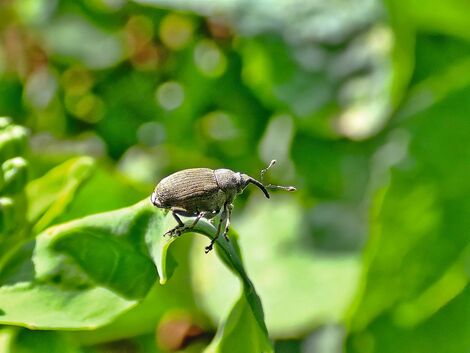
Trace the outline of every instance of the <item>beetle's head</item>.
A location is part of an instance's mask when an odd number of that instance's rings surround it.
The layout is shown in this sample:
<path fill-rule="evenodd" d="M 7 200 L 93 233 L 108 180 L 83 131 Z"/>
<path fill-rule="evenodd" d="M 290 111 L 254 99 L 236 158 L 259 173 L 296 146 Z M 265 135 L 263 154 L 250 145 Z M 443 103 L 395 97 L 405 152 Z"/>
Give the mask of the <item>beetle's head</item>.
<path fill-rule="evenodd" d="M 249 176 L 244 174 L 227 169 L 216 169 L 214 172 L 218 187 L 224 191 L 228 195 L 232 198 L 239 194 L 243 192 L 243 191 L 250 182 L 254 183 L 259 186 L 268 197 L 270 197 L 263 185 Z"/>

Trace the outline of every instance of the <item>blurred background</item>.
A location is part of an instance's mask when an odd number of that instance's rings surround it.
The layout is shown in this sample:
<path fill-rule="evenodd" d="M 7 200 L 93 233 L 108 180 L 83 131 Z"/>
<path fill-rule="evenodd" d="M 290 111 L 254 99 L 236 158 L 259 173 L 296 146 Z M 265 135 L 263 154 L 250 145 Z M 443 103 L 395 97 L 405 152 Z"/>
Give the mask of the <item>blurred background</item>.
<path fill-rule="evenodd" d="M 189 167 L 228 168 L 255 176 L 274 158 L 278 162 L 266 176 L 270 182 L 297 186 L 296 194 L 276 192 L 268 202 L 257 189 L 249 189 L 236 200 L 232 225 L 237 232 L 245 266 L 261 298 L 268 330 L 277 353 L 401 352 L 468 352 L 470 348 L 470 241 L 470 5 L 464 0 L 431 0 L 427 2 L 390 0 L 325 1 L 273 0 L 254 1 L 166 0 L 0 0 L 0 114 L 28 130 L 29 146 L 24 148 L 30 182 L 72 157 L 90 156 L 97 164 L 88 181 L 73 191 L 73 198 L 55 223 L 130 205 L 149 196 L 158 180 L 172 172 Z M 236 298 L 238 282 L 215 256 L 205 256 L 202 250 L 207 239 L 197 236 L 180 238 L 177 275 L 188 280 L 192 290 L 174 284 L 154 315 L 134 314 L 137 325 L 126 325 L 126 319 L 88 332 L 65 333 L 57 339 L 51 331 L 19 330 L 11 337 L 8 325 L 0 330 L 0 353 L 5 343 L 5 352 L 42 352 L 40 343 L 72 352 L 201 352 L 208 344 L 216 326 Z M 14 215 L 27 213 L 21 198 L 14 200 Z M 0 250 L 5 252 L 14 242 L 5 242 Z"/>

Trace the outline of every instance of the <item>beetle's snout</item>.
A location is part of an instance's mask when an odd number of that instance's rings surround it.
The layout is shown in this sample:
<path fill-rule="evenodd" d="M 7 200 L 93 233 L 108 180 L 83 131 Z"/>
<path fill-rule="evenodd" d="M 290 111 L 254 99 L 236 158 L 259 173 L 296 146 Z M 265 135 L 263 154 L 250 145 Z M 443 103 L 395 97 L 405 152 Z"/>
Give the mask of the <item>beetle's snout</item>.
<path fill-rule="evenodd" d="M 264 193 L 265 197 L 269 199 L 270 197 L 270 196 L 267 190 L 263 184 L 257 180 L 251 177 L 247 176 L 247 180 L 246 184 L 247 184 L 251 183 L 255 185 Z"/>

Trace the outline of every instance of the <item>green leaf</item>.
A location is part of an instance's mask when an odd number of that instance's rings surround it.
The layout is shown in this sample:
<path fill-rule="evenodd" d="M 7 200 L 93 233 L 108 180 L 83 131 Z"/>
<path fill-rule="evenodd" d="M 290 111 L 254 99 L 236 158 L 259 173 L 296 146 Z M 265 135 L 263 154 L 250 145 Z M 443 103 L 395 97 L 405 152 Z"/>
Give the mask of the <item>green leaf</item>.
<path fill-rule="evenodd" d="M 2 192 L 8 194 L 15 194 L 21 192 L 27 182 L 28 176 L 28 162 L 24 158 L 20 157 L 15 157 L 4 162 L 1 167 L 4 178 L 5 183 L 3 187 Z"/>
<path fill-rule="evenodd" d="M 2 197 L 0 199 L 0 235 L 6 234 L 11 231 L 15 228 L 15 216 L 16 214 L 14 205 L 14 201 L 12 198 Z"/>
<path fill-rule="evenodd" d="M 27 222 L 25 221 L 27 204 L 26 198 L 23 192 L 9 197 L 0 197 L 0 258 L 11 246 L 15 246 L 23 237 L 27 230 Z"/>
<path fill-rule="evenodd" d="M 218 256 L 224 263 L 238 278 L 242 284 L 242 289 L 240 297 L 235 305 L 231 310 L 227 318 L 220 324 L 217 335 L 210 347 L 210 352 L 226 352 L 226 348 L 231 346 L 232 342 L 237 339 L 243 343 L 232 347 L 234 352 L 244 351 L 245 352 L 260 352 L 260 347 L 262 352 L 273 352 L 269 339 L 268 334 L 264 320 L 264 315 L 261 301 L 251 281 L 246 272 L 240 256 L 236 233 L 232 231 L 229 233 L 230 243 L 221 237 L 217 238 L 215 249 Z M 160 254 L 154 250 L 154 258 L 159 269 L 160 278 L 167 278 L 166 272 L 170 271 L 167 261 L 165 261 L 170 244 L 174 242 L 176 238 L 170 238 L 167 242 L 159 247 Z M 193 230 L 202 234 L 211 239 L 216 235 L 216 228 L 208 221 L 201 219 Z M 244 335 L 248 331 L 253 340 L 246 341 Z M 191 224 L 193 220 L 186 220 L 187 225 Z M 237 351 L 237 347 L 243 349 Z M 200 247 L 202 253 L 204 248 Z"/>
<path fill-rule="evenodd" d="M 351 313 L 350 328 L 347 344 L 349 352 L 361 352 L 370 351 L 372 343 L 376 352 L 462 352 L 470 350 L 470 342 L 467 333 L 470 328 L 468 322 L 461 319 L 468 315 L 470 306 L 468 267 L 470 259 L 470 242 L 468 237 L 470 204 L 470 186 L 468 182 L 470 153 L 468 142 L 470 127 L 468 120 L 470 85 L 468 81 L 466 88 L 444 97 L 427 109 L 410 117 L 401 127 L 410 135 L 409 151 L 405 159 L 391 170 L 390 184 L 377 196 L 372 224 L 372 233 L 365 256 L 363 283 Z M 393 346 L 389 343 L 393 336 Z"/>
<path fill-rule="evenodd" d="M 35 240 L 32 240 L 24 242 L 18 244 L 5 253 L 0 260 L 0 285 L 10 284 L 33 281 L 35 276 L 34 269 L 34 265 L 32 261 L 33 252 L 36 244 Z"/>
<path fill-rule="evenodd" d="M 12 268 L 4 265 L 0 270 L 0 275 L 8 284 L 0 288 L 0 323 L 45 329 L 49 328 L 64 329 L 87 329 L 94 328 L 107 324 L 137 304 L 147 293 L 157 280 L 157 273 L 146 248 L 144 240 L 148 233 L 152 234 L 157 242 L 161 240 L 163 215 L 146 199 L 136 205 L 119 210 L 87 217 L 50 228 L 40 234 L 32 244 L 34 244 L 33 261 L 35 278 L 31 278 L 31 265 L 29 261 L 30 246 L 21 247 L 7 258 L 6 264 L 13 264 Z M 22 275 L 23 271 L 27 271 L 27 275 Z"/>
<path fill-rule="evenodd" d="M 82 352 L 74 341 L 70 339 L 69 335 L 63 333 L 51 331 L 35 331 L 17 327 L 7 326 L 0 327 L 0 353 L 54 353 L 58 352 L 71 353 L 77 353 Z"/>
<path fill-rule="evenodd" d="M 33 180 L 27 185 L 26 189 L 29 205 L 27 218 L 30 222 L 35 223 L 33 232 L 38 233 L 53 223 L 56 218 L 60 216 L 71 202 L 78 188 L 89 178 L 95 167 L 94 159 L 88 157 L 80 157 L 69 160 L 54 168 L 40 178 Z"/>
<path fill-rule="evenodd" d="M 80 227 L 75 227 L 69 231 L 62 232 L 55 241 L 53 245 L 54 250 L 72 257 L 75 262 L 92 280 L 101 285 L 106 286 L 123 296 L 130 298 L 142 298 L 145 296 L 156 279 L 156 274 L 154 266 L 150 259 L 129 245 L 112 238 L 111 234 L 101 230 L 91 227 L 84 226 Z"/>
<path fill-rule="evenodd" d="M 77 190 L 72 201 L 66 211 L 61 214 L 56 222 L 62 223 L 93 214 L 105 212 L 129 206 L 139 201 L 148 196 L 150 187 L 149 189 L 143 188 L 138 188 L 116 171 L 101 162 L 93 172 L 93 176 Z"/>
<path fill-rule="evenodd" d="M 12 353 L 77 353 L 81 352 L 80 348 L 64 333 L 49 331 L 34 331 L 23 329 L 16 333 L 10 348 Z"/>
<path fill-rule="evenodd" d="M 266 323 L 271 337 L 292 337 L 307 333 L 319 325 L 336 323 L 340 322 L 356 290 L 359 274 L 359 264 L 357 256 L 353 254 L 327 254 L 311 249 L 307 239 L 298 239 L 296 234 L 300 234 L 302 210 L 293 199 L 293 195 L 279 195 L 273 195 L 273 201 L 254 197 L 247 207 L 244 216 L 238 220 L 238 226 L 242 235 L 239 240 L 240 245 L 244 251 L 244 262 L 257 289 L 264 303 Z M 202 306 L 207 310 L 211 317 L 217 320 L 222 317 L 234 299 L 239 287 L 222 266 L 213 258 L 205 256 L 196 247 L 192 255 L 193 278 L 195 289 Z"/>
<path fill-rule="evenodd" d="M 0 353 L 9 353 L 11 352 L 13 343 L 18 330 L 17 328 L 13 327 L 2 327 L 0 330 Z"/>
<path fill-rule="evenodd" d="M 194 299 L 194 295 L 191 290 L 191 283 L 190 279 L 191 273 L 188 252 L 194 237 L 182 237 L 172 245 L 171 253 L 178 258 L 178 267 L 171 279 L 164 285 L 156 282 L 143 301 L 133 308 L 119 317 L 114 321 L 107 325 L 91 332 L 77 332 L 72 335 L 81 343 L 87 345 L 94 344 L 133 337 L 148 333 L 152 334 L 154 338 L 155 328 L 158 326 L 168 313 L 175 313 L 184 314 L 190 317 L 195 318 L 201 327 L 208 327 L 207 322 L 201 318 L 201 313 Z"/>
<path fill-rule="evenodd" d="M 28 131 L 24 127 L 16 125 L 5 126 L 0 132 L 0 161 L 5 161 L 12 158 L 23 155 L 27 149 L 28 141 Z"/>
<path fill-rule="evenodd" d="M 467 1 L 460 0 L 432 0 L 425 9 L 417 3 L 411 2 L 407 3 L 406 6 L 401 6 L 401 13 L 411 17 L 407 20 L 415 25 L 417 29 L 422 31 L 426 31 L 434 33 L 444 33 L 448 35 L 470 39 L 470 25 L 467 16 L 470 7 Z M 403 5 L 400 1 L 394 0 L 387 0 L 390 2 Z"/>
<path fill-rule="evenodd" d="M 133 299 L 143 298 L 150 289 L 158 277 L 154 266 L 144 245 L 144 238 L 151 237 L 158 241 L 162 233 L 161 222 L 162 218 L 161 211 L 153 206 L 147 198 L 139 203 L 127 208 L 86 217 L 48 229 L 38 237 L 38 244 L 34 259 L 38 279 L 46 279 L 59 273 L 66 277 L 70 274 L 63 271 L 70 269 L 58 255 L 66 255 L 65 259 L 72 262 L 84 275 L 98 285 L 107 287 L 115 291 L 122 296 Z"/>
<path fill-rule="evenodd" d="M 135 305 L 136 301 L 125 299 L 104 288 L 68 289 L 58 285 L 34 283 L 21 283 L 14 285 L 0 287 L 0 324 L 24 326 L 33 329 L 93 329 L 109 322 L 123 312 Z"/>
<path fill-rule="evenodd" d="M 250 352 L 257 353 L 261 352 L 265 353 L 274 351 L 265 333 L 258 324 L 251 306 L 248 302 L 246 296 L 242 294 L 233 307 L 229 315 L 218 331 L 216 336 L 209 346 L 204 351 L 204 353 L 213 353 L 220 352 L 227 353 Z"/>

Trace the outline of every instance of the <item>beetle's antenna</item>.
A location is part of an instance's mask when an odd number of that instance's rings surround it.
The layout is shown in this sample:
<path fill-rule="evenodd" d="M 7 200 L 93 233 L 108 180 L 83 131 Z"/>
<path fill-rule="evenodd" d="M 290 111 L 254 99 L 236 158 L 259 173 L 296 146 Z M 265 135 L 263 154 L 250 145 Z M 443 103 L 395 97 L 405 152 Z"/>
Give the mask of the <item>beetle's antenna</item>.
<path fill-rule="evenodd" d="M 293 192 L 297 190 L 294 186 L 284 186 L 269 184 L 265 186 L 267 187 L 265 188 L 275 189 L 279 189 L 291 192 Z"/>
<path fill-rule="evenodd" d="M 255 179 L 251 177 L 248 177 L 247 182 L 248 183 L 252 183 L 261 189 L 265 195 L 269 200 L 270 196 L 266 188 L 262 183 Z"/>
<path fill-rule="evenodd" d="M 264 179 L 264 175 L 276 162 L 276 160 L 271 160 L 271 161 L 268 167 L 264 169 L 261 170 L 260 175 L 260 179 L 263 184 Z"/>
<path fill-rule="evenodd" d="M 268 184 L 269 185 L 265 185 L 265 188 L 275 189 L 279 189 L 284 190 L 291 192 L 296 191 L 296 188 L 292 186 L 282 186 L 278 185 Z M 267 168 L 261 170 L 261 183 L 263 183 L 264 175 L 276 162 L 276 160 L 272 160 L 268 166 Z"/>

